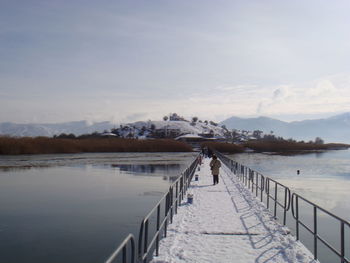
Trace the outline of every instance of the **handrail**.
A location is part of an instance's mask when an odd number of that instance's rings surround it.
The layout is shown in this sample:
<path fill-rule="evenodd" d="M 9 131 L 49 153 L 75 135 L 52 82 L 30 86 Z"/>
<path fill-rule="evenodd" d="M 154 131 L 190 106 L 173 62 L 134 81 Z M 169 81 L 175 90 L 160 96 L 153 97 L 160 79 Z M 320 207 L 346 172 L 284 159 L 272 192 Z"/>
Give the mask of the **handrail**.
<path fill-rule="evenodd" d="M 135 240 L 133 235 L 132 234 L 128 234 L 128 235 L 122 242 L 118 247 L 112 254 L 105 262 L 106 263 L 112 263 L 116 259 L 120 252 L 122 252 L 122 263 L 126 263 L 127 261 L 127 246 L 130 241 L 131 246 L 130 261 L 130 263 L 135 263 Z"/>
<path fill-rule="evenodd" d="M 147 263 L 150 252 L 153 252 L 153 248 L 155 244 L 156 255 L 158 256 L 159 252 L 159 242 L 162 237 L 162 233 L 166 238 L 167 230 L 167 226 L 169 222 L 172 223 L 174 213 L 177 214 L 177 209 L 183 199 L 185 194 L 192 179 L 197 166 L 200 160 L 200 156 L 198 155 L 191 164 L 172 184 L 168 190 L 144 218 L 141 222 L 139 231 L 137 255 L 136 262 L 142 262 Z M 105 263 L 112 263 L 122 251 L 123 253 L 123 263 L 126 263 L 127 258 L 126 253 L 126 247 L 129 241 L 131 242 L 131 263 L 135 263 L 135 257 L 136 253 L 135 246 L 135 240 L 133 235 L 129 234 L 122 242 L 115 252 L 111 255 Z M 148 243 L 149 235 L 150 218 L 157 212 L 156 228 L 156 232 Z M 164 209 L 164 217 L 161 221 L 161 210 Z M 175 198 L 173 197 L 175 192 Z"/>
<path fill-rule="evenodd" d="M 286 186 L 271 178 L 261 176 L 262 180 L 266 181 L 263 187 L 259 188 L 261 193 L 261 202 L 263 191 L 266 196 L 266 203 L 268 210 L 270 205 L 270 199 L 274 201 L 274 216 L 276 219 L 277 211 L 277 205 L 282 207 L 284 215 L 283 218 L 283 224 L 286 225 L 286 213 L 291 209 L 292 216 L 296 224 L 296 237 L 299 241 L 299 229 L 301 224 L 304 228 L 314 236 L 313 240 L 314 250 L 314 258 L 318 260 L 318 240 L 320 241 L 339 257 L 341 263 L 350 263 L 350 259 L 346 257 L 345 248 L 345 226 L 349 229 L 347 233 L 350 233 L 350 222 L 343 219 L 301 196 L 295 193 L 291 193 L 290 189 Z M 331 245 L 323 238 L 320 235 L 317 227 L 318 223 L 318 210 L 323 212 L 340 223 L 340 249 L 338 250 Z M 252 188 L 253 193 L 254 175 L 257 172 L 231 159 L 219 152 L 215 151 L 216 154 L 248 189 Z M 303 221 L 299 217 L 299 200 L 303 201 L 312 206 L 313 208 L 313 230 Z M 284 193 L 284 202 L 281 203 L 278 198 L 279 187 Z M 274 193 L 270 195 L 270 183 L 274 185 Z"/>
<path fill-rule="evenodd" d="M 290 208 L 291 198 L 291 192 L 289 188 L 278 182 L 266 176 L 265 180 L 266 182 L 265 191 L 267 198 L 267 208 L 269 208 L 269 203 L 270 197 L 274 202 L 274 217 L 277 218 L 277 205 L 279 205 L 283 210 L 283 224 L 286 225 L 286 216 L 287 212 Z M 283 204 L 279 202 L 278 195 L 278 189 L 281 188 L 284 190 L 284 202 Z M 274 182 L 274 195 L 270 195 L 270 182 Z"/>
<path fill-rule="evenodd" d="M 293 192 L 292 197 L 292 215 L 295 220 L 296 224 L 296 230 L 297 240 L 299 240 L 299 225 L 303 226 L 304 228 L 314 236 L 313 240 L 314 250 L 314 258 L 317 259 L 318 251 L 318 239 L 339 257 L 341 263 L 349 263 L 350 259 L 347 259 L 345 255 L 345 225 L 350 229 L 350 222 L 347 221 L 328 211 L 314 203 L 299 195 Z M 318 221 L 317 212 L 318 210 L 322 211 L 340 223 L 340 251 L 335 248 L 330 244 L 323 238 L 322 238 L 318 232 Z M 305 202 L 313 207 L 313 229 L 305 224 L 299 217 L 299 199 Z"/>
<path fill-rule="evenodd" d="M 138 243 L 138 258 L 139 262 L 147 263 L 150 254 L 153 250 L 153 246 L 155 245 L 156 256 L 160 255 L 159 254 L 159 242 L 161 238 L 162 232 L 165 238 L 167 234 L 167 229 L 168 221 L 172 222 L 174 213 L 177 214 L 177 208 L 181 200 L 183 200 L 185 194 L 191 181 L 196 168 L 199 162 L 199 155 L 191 164 L 181 175 L 180 177 L 176 179 L 170 187 L 168 191 L 142 221 L 140 227 Z M 150 219 L 154 214 L 157 210 L 157 217 L 156 230 L 149 243 L 149 229 Z M 164 208 L 164 217 L 161 221 L 161 213 L 162 205 L 165 200 Z M 174 187 L 175 189 L 175 199 L 174 196 Z"/>
<path fill-rule="evenodd" d="M 268 210 L 270 207 L 270 200 L 274 201 L 273 207 L 274 207 L 273 213 L 275 218 L 277 218 L 277 206 L 280 206 L 283 210 L 283 225 L 286 225 L 287 212 L 290 206 L 291 194 L 290 189 L 282 184 L 268 177 L 266 177 L 260 173 L 235 161 L 231 159 L 216 150 L 215 153 L 230 169 L 237 177 L 256 197 L 260 196 L 260 201 L 263 202 L 263 197 L 265 192 L 266 198 L 266 203 Z M 284 203 L 280 203 L 278 196 L 278 191 L 281 187 L 284 192 Z M 270 195 L 270 182 L 274 183 L 274 193 Z"/>

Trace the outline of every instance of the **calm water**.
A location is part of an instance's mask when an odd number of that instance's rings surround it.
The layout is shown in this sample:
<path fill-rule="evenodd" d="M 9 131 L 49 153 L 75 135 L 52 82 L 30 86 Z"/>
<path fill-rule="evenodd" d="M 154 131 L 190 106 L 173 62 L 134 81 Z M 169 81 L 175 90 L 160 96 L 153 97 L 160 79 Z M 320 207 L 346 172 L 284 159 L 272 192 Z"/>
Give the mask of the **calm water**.
<path fill-rule="evenodd" d="M 0 157 L 0 262 L 103 262 L 113 251 L 126 234 L 130 232 L 136 234 L 142 219 L 161 197 L 168 188 L 170 183 L 184 170 L 194 157 L 192 153 L 169 153 L 161 154 L 140 153 L 107 154 L 82 154 L 7 156 Z"/>
<path fill-rule="evenodd" d="M 320 153 L 316 153 L 292 156 L 285 156 L 265 154 L 255 154 L 251 153 L 237 154 L 230 156 L 234 160 L 247 166 L 289 187 L 291 191 L 297 193 L 322 207 L 346 220 L 350 221 L 350 150 L 339 150 Z M 322 237 L 327 239 L 333 247 L 339 248 L 340 232 L 340 227 L 337 222 L 321 212 L 319 215 L 318 229 Z M 336 257 L 332 256 L 332 252 L 319 242 L 319 254 L 321 262 L 332 263 L 341 261 Z M 312 207 L 305 205 L 301 205 L 301 217 L 313 230 L 312 211 Z M 301 228 L 301 240 L 313 251 L 312 235 L 309 234 Z M 346 244 L 346 255 L 350 258 L 350 229 L 346 228 L 345 236 Z M 295 222 L 290 215 L 287 218 L 287 224 L 293 231 L 295 228 Z M 300 170 L 300 175 L 297 174 L 297 170 Z"/>

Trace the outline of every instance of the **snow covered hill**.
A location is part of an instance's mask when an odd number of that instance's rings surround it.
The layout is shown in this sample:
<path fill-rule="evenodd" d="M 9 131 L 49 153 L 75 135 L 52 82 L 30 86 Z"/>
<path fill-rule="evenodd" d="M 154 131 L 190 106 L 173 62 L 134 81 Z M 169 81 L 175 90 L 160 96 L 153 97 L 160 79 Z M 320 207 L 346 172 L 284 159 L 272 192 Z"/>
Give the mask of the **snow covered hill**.
<path fill-rule="evenodd" d="M 181 134 L 208 134 L 213 133 L 211 134 L 216 135 L 223 136 L 224 132 L 223 128 L 214 125 L 197 122 L 196 123 L 192 123 L 185 121 L 152 121 L 146 122 L 140 121 L 133 123 L 129 124 L 129 125 L 134 127 L 140 129 L 143 127 L 150 128 L 153 124 L 155 125 L 155 129 L 161 129 L 166 131 L 175 130 L 179 130 Z"/>
<path fill-rule="evenodd" d="M 79 121 L 75 122 L 71 122 L 52 124 L 20 124 L 5 122 L 7 123 L 0 123 L 0 135 L 5 135 L 21 137 L 28 136 L 30 137 L 43 136 L 51 137 L 62 133 L 79 135 L 97 132 L 101 133 L 107 130 L 108 131 L 115 128 L 120 128 L 120 125 L 117 125 L 110 122 L 101 122 L 90 124 L 85 121 Z M 201 123 L 200 122 L 192 123 L 185 121 L 141 121 L 133 123 L 123 124 L 124 130 L 123 136 L 130 133 L 130 131 L 137 136 L 143 128 L 145 131 L 145 135 L 150 129 L 159 130 L 164 130 L 165 133 L 186 134 L 190 133 L 192 134 L 211 133 L 214 135 L 223 136 L 224 131 L 221 127 L 209 124 Z"/>

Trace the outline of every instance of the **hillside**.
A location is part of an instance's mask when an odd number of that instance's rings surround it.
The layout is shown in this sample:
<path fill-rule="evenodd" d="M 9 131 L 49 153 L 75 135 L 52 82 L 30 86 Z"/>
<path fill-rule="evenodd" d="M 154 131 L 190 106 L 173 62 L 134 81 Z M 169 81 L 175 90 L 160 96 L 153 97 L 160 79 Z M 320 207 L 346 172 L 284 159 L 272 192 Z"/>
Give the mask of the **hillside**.
<path fill-rule="evenodd" d="M 350 113 L 346 113 L 338 115 L 329 118 L 321 119 L 286 122 L 275 119 L 265 117 L 251 118 L 244 118 L 232 117 L 221 122 L 220 124 L 223 125 L 230 129 L 247 130 L 261 130 L 265 133 L 270 133 L 272 130 L 276 136 L 281 136 L 285 138 L 292 138 L 298 140 L 304 140 L 306 141 L 315 139 L 315 137 L 320 137 L 328 142 L 350 143 Z"/>
<path fill-rule="evenodd" d="M 102 122 L 90 124 L 84 121 L 78 121 L 76 122 L 71 122 L 52 124 L 26 124 L 4 123 L 0 123 L 0 135 L 7 135 L 19 137 L 30 137 L 43 136 L 50 137 L 64 133 L 69 134 L 71 133 L 77 135 L 87 134 L 88 133 L 109 131 L 114 128 L 120 128 L 120 125 L 117 125 L 110 122 Z M 185 134 L 189 133 L 193 134 L 208 133 L 212 132 L 215 135 L 222 136 L 224 131 L 221 127 L 215 126 L 210 124 L 200 123 L 191 124 L 190 122 L 186 121 L 141 121 L 133 123 L 123 124 L 123 138 L 130 133 L 135 134 L 136 138 L 143 128 L 146 134 L 152 127 L 157 130 L 159 129 L 168 132 L 173 132 L 176 134 Z"/>

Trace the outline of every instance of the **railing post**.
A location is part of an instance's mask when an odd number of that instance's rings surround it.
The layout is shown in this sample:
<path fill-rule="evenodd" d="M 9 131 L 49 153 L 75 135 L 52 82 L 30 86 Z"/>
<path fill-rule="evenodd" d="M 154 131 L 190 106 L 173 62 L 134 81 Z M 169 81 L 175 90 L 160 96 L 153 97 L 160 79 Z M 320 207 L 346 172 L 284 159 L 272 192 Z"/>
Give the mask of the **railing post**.
<path fill-rule="evenodd" d="M 159 232 L 160 228 L 159 230 L 160 222 L 160 205 L 158 205 L 157 208 L 157 230 L 158 234 L 156 240 L 156 256 L 160 255 L 159 254 Z"/>
<path fill-rule="evenodd" d="M 147 218 L 145 226 L 145 230 L 144 234 L 145 232 L 144 248 L 144 254 L 147 254 L 147 253 L 148 247 L 148 230 L 149 222 Z M 146 256 L 145 260 L 144 258 L 144 263 L 147 263 L 147 255 Z"/>
<path fill-rule="evenodd" d="M 277 189 L 277 185 L 275 182 L 275 198 L 274 202 L 275 200 L 274 207 L 274 217 L 277 218 L 277 193 L 278 195 Z"/>
<path fill-rule="evenodd" d="M 126 263 L 127 261 L 127 250 L 125 245 L 123 248 L 122 257 L 122 259 L 123 263 Z"/>
<path fill-rule="evenodd" d="M 267 200 L 267 209 L 269 209 L 269 204 L 270 196 L 269 192 L 270 188 L 269 189 L 270 183 L 270 182 L 268 178 L 266 180 L 266 186 Z"/>
<path fill-rule="evenodd" d="M 340 241 L 341 247 L 341 263 L 344 263 L 345 261 L 345 243 L 344 245 L 345 241 L 344 228 L 344 223 L 342 220 L 341 225 L 340 231 L 341 233 L 341 243 Z"/>
<path fill-rule="evenodd" d="M 287 188 L 285 188 L 285 193 L 284 208 L 284 215 L 283 224 L 286 225 L 286 219 L 287 205 Z"/>
<path fill-rule="evenodd" d="M 264 178 L 265 177 L 261 176 L 261 192 L 260 190 L 261 194 L 260 193 L 261 197 L 261 202 L 263 202 L 263 195 L 265 180 L 264 182 Z"/>
<path fill-rule="evenodd" d="M 250 175 L 250 171 L 247 167 L 246 170 L 246 171 L 248 175 L 248 189 L 250 189 L 251 180 Z"/>
<path fill-rule="evenodd" d="M 298 196 L 294 195 L 296 204 L 295 208 L 296 206 L 296 235 L 298 241 L 299 239 L 299 200 Z"/>
<path fill-rule="evenodd" d="M 168 199 L 166 196 L 166 202 L 164 210 L 164 214 L 165 218 L 163 219 L 165 219 L 164 226 L 164 237 L 168 236 L 167 235 L 167 227 L 168 221 L 167 206 Z"/>
<path fill-rule="evenodd" d="M 143 253 L 142 250 L 142 242 L 143 238 L 144 234 L 143 236 L 144 227 L 145 223 L 144 225 L 144 220 L 142 220 L 140 227 L 138 242 L 138 261 L 141 262 L 142 262 Z"/>
<path fill-rule="evenodd" d="M 173 211 L 172 196 L 172 190 L 170 186 L 169 191 L 169 202 L 168 206 L 169 204 L 170 216 L 170 223 L 174 222 L 173 221 Z"/>
<path fill-rule="evenodd" d="M 314 257 L 316 261 L 317 259 L 317 207 L 315 206 L 313 207 L 314 223 Z"/>

